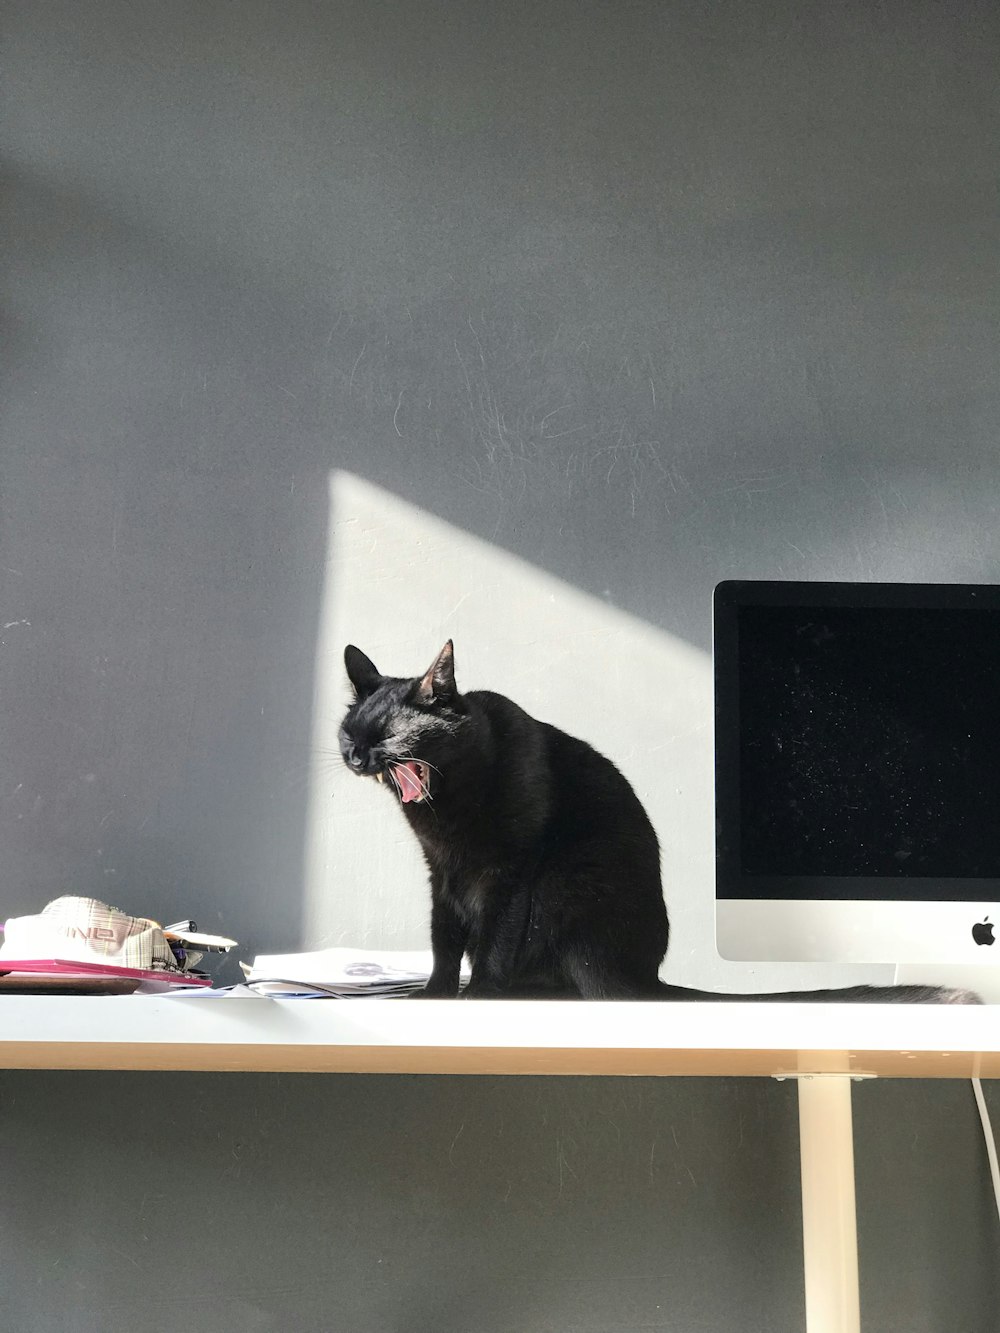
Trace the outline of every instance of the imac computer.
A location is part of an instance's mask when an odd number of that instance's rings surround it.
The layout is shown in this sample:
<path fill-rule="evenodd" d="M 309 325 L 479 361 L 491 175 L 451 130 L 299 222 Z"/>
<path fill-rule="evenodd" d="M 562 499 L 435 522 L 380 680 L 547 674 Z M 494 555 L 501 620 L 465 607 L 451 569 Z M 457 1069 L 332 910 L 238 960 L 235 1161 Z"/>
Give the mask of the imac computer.
<path fill-rule="evenodd" d="M 1000 928 L 1000 586 L 752 581 L 728 581 L 716 587 L 714 609 L 717 894 L 716 929 L 720 956 L 733 960 L 896 964 L 898 979 L 969 985 L 1000 1000 L 1000 948 L 992 943 Z"/>

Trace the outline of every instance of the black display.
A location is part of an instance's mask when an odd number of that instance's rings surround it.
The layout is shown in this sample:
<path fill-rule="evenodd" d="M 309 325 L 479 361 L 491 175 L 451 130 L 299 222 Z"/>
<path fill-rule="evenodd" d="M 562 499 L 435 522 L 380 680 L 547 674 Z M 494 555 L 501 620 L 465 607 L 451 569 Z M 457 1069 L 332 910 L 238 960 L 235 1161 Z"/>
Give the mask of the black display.
<path fill-rule="evenodd" d="M 716 657 L 720 897 L 867 897 L 944 900 L 978 896 L 967 881 L 1000 880 L 1000 588 L 922 585 L 724 584 L 717 592 Z"/>

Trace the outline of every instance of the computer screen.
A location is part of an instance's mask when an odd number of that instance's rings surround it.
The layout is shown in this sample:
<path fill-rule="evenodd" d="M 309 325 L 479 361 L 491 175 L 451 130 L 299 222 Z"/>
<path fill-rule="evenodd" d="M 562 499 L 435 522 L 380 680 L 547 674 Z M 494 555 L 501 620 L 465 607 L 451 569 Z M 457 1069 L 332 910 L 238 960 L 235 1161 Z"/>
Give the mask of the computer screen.
<path fill-rule="evenodd" d="M 977 585 L 751 582 L 720 583 L 715 598 L 717 937 L 723 957 L 747 959 L 903 962 L 917 960 L 981 962 L 991 923 L 1000 895 L 1000 587 Z"/>

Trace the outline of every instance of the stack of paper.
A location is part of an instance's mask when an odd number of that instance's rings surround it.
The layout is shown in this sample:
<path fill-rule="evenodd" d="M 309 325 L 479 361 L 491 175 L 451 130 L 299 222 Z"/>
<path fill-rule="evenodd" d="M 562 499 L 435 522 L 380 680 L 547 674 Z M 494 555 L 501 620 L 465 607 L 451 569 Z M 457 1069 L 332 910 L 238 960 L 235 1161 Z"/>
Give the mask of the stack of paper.
<path fill-rule="evenodd" d="M 421 990 L 429 978 L 433 959 L 430 951 L 389 951 L 338 947 L 309 952 L 257 956 L 252 965 L 241 964 L 249 986 L 258 994 L 311 998 L 402 997 Z M 468 974 L 463 972 L 462 982 L 468 981 Z"/>

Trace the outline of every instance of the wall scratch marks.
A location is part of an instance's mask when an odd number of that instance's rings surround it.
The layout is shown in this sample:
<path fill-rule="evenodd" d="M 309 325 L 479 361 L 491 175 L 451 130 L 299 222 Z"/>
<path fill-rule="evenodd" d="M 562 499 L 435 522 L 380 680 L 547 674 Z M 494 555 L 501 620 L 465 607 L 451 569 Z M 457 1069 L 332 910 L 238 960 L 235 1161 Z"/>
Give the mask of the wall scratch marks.
<path fill-rule="evenodd" d="M 453 1166 L 455 1165 L 454 1154 L 454 1150 L 465 1129 L 465 1123 L 463 1120 L 449 1147 L 448 1155 L 449 1163 Z"/>
<path fill-rule="evenodd" d="M 362 346 L 358 354 L 352 367 L 351 374 L 349 380 L 348 389 L 353 390 L 355 376 L 361 361 L 365 354 L 367 347 L 367 340 Z"/>

